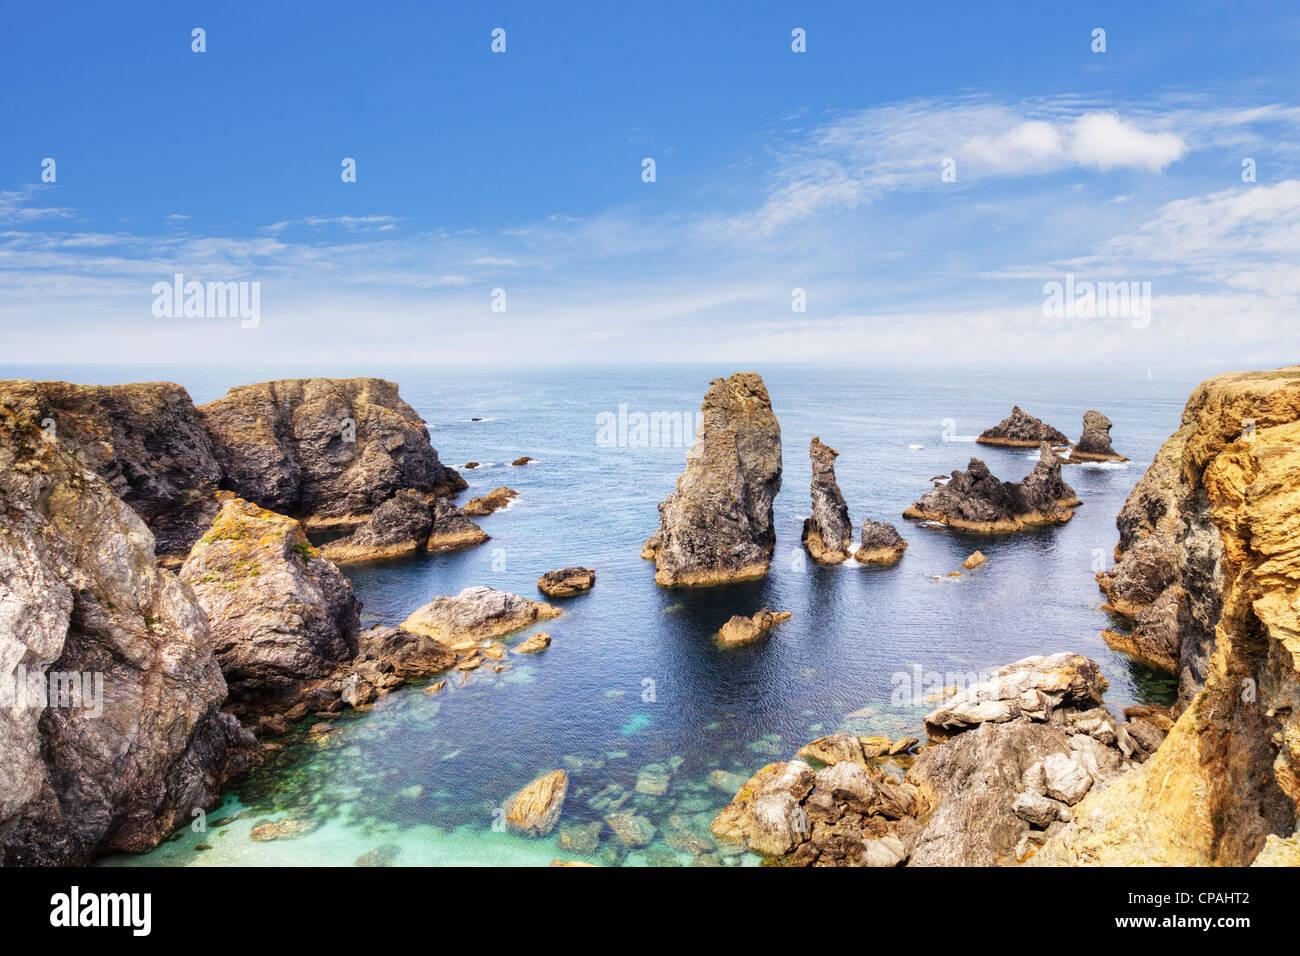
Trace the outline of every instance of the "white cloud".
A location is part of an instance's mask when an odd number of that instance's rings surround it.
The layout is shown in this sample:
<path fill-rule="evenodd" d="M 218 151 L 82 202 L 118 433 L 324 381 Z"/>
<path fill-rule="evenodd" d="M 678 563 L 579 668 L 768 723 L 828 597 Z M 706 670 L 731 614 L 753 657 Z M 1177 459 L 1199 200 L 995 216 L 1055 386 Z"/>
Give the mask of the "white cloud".
<path fill-rule="evenodd" d="M 1105 170 L 1126 167 L 1160 171 L 1186 154 L 1188 145 L 1178 136 L 1169 132 L 1149 133 L 1111 113 L 1091 113 L 1077 118 L 1072 127 L 1071 157 L 1078 165 Z"/>

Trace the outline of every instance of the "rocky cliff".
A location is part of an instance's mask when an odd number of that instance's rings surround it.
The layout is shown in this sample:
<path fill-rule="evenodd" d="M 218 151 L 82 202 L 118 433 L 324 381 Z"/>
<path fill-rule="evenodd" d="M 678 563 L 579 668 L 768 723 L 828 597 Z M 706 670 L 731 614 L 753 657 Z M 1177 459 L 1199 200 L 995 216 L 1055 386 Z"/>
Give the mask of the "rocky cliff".
<path fill-rule="evenodd" d="M 1295 833 L 1300 791 L 1300 612 L 1293 602 L 1300 575 L 1300 366 L 1269 372 L 1232 373 L 1207 380 L 1189 398 L 1179 430 L 1166 442 L 1120 513 L 1117 565 L 1099 578 L 1115 610 L 1136 616 L 1135 634 L 1153 635 L 1156 630 L 1179 668 L 1179 713 L 1167 739 L 1150 761 L 1076 807 L 1073 822 L 1043 848 L 1035 863 L 1074 863 L 1192 865 L 1300 862 Z"/>
<path fill-rule="evenodd" d="M 701 424 L 676 491 L 660 504 L 660 528 L 643 548 L 643 556 L 656 561 L 656 582 L 669 586 L 708 585 L 766 575 L 774 547 L 773 500 L 781 485 L 782 460 L 780 430 L 764 383 L 758 373 L 744 372 L 713 380 L 703 402 Z"/>
<path fill-rule="evenodd" d="M 155 566 L 154 537 L 139 516 L 116 495 L 112 487 L 26 416 L 0 406 L 0 680 L 7 698 L 0 710 L 0 862 L 11 864 L 83 864 L 104 851 L 146 851 L 190 817 L 191 810 L 211 804 L 226 780 L 256 760 L 253 741 L 221 707 L 227 688 L 214 656 L 208 623 L 191 590 Z M 128 444 L 107 449 L 101 465 L 121 448 L 136 450 Z M 128 487 L 130 468 L 119 458 Z"/>
<path fill-rule="evenodd" d="M 154 533 L 157 553 L 164 562 L 178 565 L 220 508 L 215 497 L 222 473 L 209 438 L 185 389 L 172 383 L 158 382 L 108 386 L 83 386 L 65 382 L 0 381 L 0 398 L 42 426 L 45 434 L 64 443 L 88 467 L 105 480 L 116 495 L 137 512 Z"/>
<path fill-rule="evenodd" d="M 440 462 L 424 422 L 399 395 L 397 384 L 374 378 L 332 379 L 315 378 L 276 381 L 238 387 L 198 410 L 223 471 L 225 487 L 266 508 L 324 527 L 356 525 L 400 489 L 411 488 L 432 497 L 453 493 L 467 486 L 457 473 Z"/>
<path fill-rule="evenodd" d="M 813 437 L 810 444 L 810 455 L 812 466 L 811 494 L 812 500 L 812 515 L 805 520 L 802 532 L 802 543 L 816 562 L 827 564 L 840 564 L 851 556 L 851 537 L 852 529 L 848 509 L 835 477 L 834 462 L 838 452 L 822 443 L 818 437 Z"/>

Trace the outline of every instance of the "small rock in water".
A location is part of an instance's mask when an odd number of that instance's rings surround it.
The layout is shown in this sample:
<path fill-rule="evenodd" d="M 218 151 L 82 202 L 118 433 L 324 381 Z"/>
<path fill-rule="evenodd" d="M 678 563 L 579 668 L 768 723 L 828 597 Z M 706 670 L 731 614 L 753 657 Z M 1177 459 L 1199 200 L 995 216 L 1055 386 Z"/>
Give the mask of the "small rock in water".
<path fill-rule="evenodd" d="M 987 560 L 980 550 L 976 550 L 962 562 L 962 566 L 967 569 L 972 569 L 981 565 Z"/>

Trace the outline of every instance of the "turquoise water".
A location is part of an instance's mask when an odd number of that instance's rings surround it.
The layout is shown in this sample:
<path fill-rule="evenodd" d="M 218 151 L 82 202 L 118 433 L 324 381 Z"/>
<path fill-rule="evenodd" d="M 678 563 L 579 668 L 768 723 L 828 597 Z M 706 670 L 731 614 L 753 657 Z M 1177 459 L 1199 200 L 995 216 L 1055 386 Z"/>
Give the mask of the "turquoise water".
<path fill-rule="evenodd" d="M 1096 561 L 1112 562 L 1115 513 L 1165 437 L 1175 429 L 1188 392 L 1211 370 L 1083 369 L 863 369 L 760 366 L 783 431 L 785 482 L 776 503 L 777 553 L 767 580 L 711 589 L 671 591 L 658 588 L 639 549 L 658 524 L 656 507 L 682 471 L 686 448 L 606 447 L 596 441 L 601 412 L 695 412 L 710 379 L 736 367 L 507 370 L 311 369 L 312 374 L 379 374 L 399 381 L 403 395 L 427 420 L 441 458 L 455 467 L 476 459 L 486 467 L 465 472 L 473 496 L 505 483 L 521 493 L 511 508 L 478 520 L 493 540 L 475 549 L 346 570 L 365 606 L 363 621 L 396 624 L 432 597 L 482 583 L 540 599 L 534 583 L 545 570 L 577 563 L 598 569 L 592 593 L 560 602 L 565 614 L 542 625 L 555 639 L 541 655 L 509 655 L 503 674 L 481 668 L 432 697 L 418 684 L 389 695 L 366 713 L 349 714 L 322 740 L 307 737 L 308 720 L 259 771 L 229 794 L 203 833 L 186 830 L 150 854 L 106 860 L 127 865 L 351 864 L 369 853 L 398 864 L 544 864 L 555 858 L 630 865 L 686 864 L 735 786 L 709 783 L 717 769 L 744 776 L 833 730 L 920 736 L 925 703 L 890 698 L 900 673 L 974 673 L 1033 654 L 1072 650 L 1098 659 L 1111 682 L 1111 707 L 1167 695 L 1169 685 L 1106 648 L 1098 633 L 1109 623 L 1093 578 Z M 1008 414 L 1014 402 L 1077 438 L 1083 411 L 1096 407 L 1114 420 L 1113 442 L 1129 464 L 1069 467 L 1066 476 L 1085 503 L 1066 526 L 995 538 L 931 529 L 901 519 L 901 511 L 929 488 L 929 480 L 982 456 L 997 476 L 1017 480 L 1033 466 L 1033 453 L 976 446 L 972 437 Z M 809 508 L 808 441 L 814 434 L 840 451 L 837 473 L 856 527 L 866 517 L 894 522 L 911 544 L 902 562 L 893 568 L 819 567 L 803 560 L 798 533 Z M 557 847 L 559 828 L 542 841 L 514 837 L 494 825 L 504 800 L 535 777 L 559 766 L 572 774 L 561 826 L 587 824 L 616 807 L 649 817 L 659 833 L 646 849 L 624 849 L 607 829 L 594 855 Z M 162 378 L 182 382 L 201 403 L 239 383 L 304 372 L 296 369 L 10 369 L 5 374 L 104 382 Z M 794 613 L 767 640 L 722 651 L 711 637 L 728 617 L 765 606 Z M 258 822 L 298 819 L 318 828 L 298 839 L 255 843 L 247 835 Z M 645 767 L 670 777 L 664 794 L 635 791 Z M 947 577 L 977 547 L 989 560 L 973 573 Z M 757 860 L 707 853 L 704 862 L 738 865 Z M 523 469 L 505 464 L 522 454 L 537 460 Z"/>

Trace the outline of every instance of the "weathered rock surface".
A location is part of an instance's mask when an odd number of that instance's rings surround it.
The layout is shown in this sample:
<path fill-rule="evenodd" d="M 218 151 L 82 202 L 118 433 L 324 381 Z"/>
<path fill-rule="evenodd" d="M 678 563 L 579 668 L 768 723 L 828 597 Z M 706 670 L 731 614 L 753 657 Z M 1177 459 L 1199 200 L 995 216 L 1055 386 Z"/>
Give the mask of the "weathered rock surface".
<path fill-rule="evenodd" d="M 764 576 L 768 570 L 775 541 L 771 503 L 780 487 L 782 466 L 780 430 L 760 375 L 744 371 L 725 379 L 714 379 L 703 402 L 701 424 L 676 491 L 660 504 L 660 528 L 643 548 L 643 556 L 656 561 L 656 582 L 666 586 L 707 585 Z"/>
<path fill-rule="evenodd" d="M 1013 406 L 1012 414 L 997 425 L 986 430 L 976 439 L 979 443 L 1009 447 L 1035 447 L 1045 442 L 1055 446 L 1065 446 L 1069 444 L 1067 436 L 1062 432 L 1046 424 L 1039 419 L 1026 413 L 1018 406 Z"/>
<path fill-rule="evenodd" d="M 874 565 L 891 565 L 897 563 L 902 557 L 908 546 L 906 541 L 892 524 L 878 522 L 868 519 L 863 522 L 859 547 L 854 554 L 854 559 L 860 563 Z"/>
<path fill-rule="evenodd" d="M 1072 489 L 1061 478 L 1061 461 L 1045 442 L 1040 447 L 1040 460 L 1026 477 L 1017 483 L 1001 481 L 991 474 L 983 461 L 972 458 L 966 471 L 954 471 L 946 483 L 937 485 L 903 513 L 905 517 L 936 522 L 960 529 L 990 533 L 1017 531 L 1036 525 L 1065 523 L 1073 516 L 1072 507 L 1081 503 Z"/>
<path fill-rule="evenodd" d="M 988 558 L 980 551 L 976 550 L 962 562 L 962 567 L 971 570 L 984 564 Z"/>
<path fill-rule="evenodd" d="M 381 560 L 413 554 L 424 550 L 434 525 L 434 517 L 426 496 L 412 489 L 402 489 L 387 501 L 379 505 L 351 535 L 327 543 L 322 549 L 324 556 L 335 563 Z"/>
<path fill-rule="evenodd" d="M 508 830 L 514 834 L 537 838 L 547 835 L 553 828 L 560 817 L 568 790 L 568 774 L 563 770 L 555 770 L 536 779 L 512 797 L 505 805 L 505 823 Z"/>
<path fill-rule="evenodd" d="M 539 579 L 537 586 L 540 591 L 551 597 L 568 597 L 589 591 L 594 584 L 596 571 L 584 567 L 574 566 L 548 572 Z"/>
<path fill-rule="evenodd" d="M 268 382 L 234 388 L 224 397 L 198 409 L 224 474 L 224 486 L 268 509 L 307 521 L 310 526 L 354 526 L 401 489 L 412 489 L 431 497 L 451 494 L 467 486 L 455 471 L 443 465 L 431 445 L 426 424 L 399 395 L 397 384 L 374 378 L 332 379 L 314 378 Z"/>
<path fill-rule="evenodd" d="M 552 639 L 548 632 L 540 631 L 533 634 L 514 648 L 515 653 L 534 653 L 546 649 L 550 644 Z"/>
<path fill-rule="evenodd" d="M 52 440 L 63 442 L 87 467 L 105 480 L 116 494 L 142 518 L 153 532 L 160 561 L 177 566 L 220 509 L 216 497 L 222 473 L 211 443 L 187 391 L 177 384 L 160 382 L 105 386 L 13 380 L 0 382 L 0 401 L 9 401 L 18 412 L 30 416 Z"/>
<path fill-rule="evenodd" d="M 347 579 L 306 538 L 300 522 L 237 498 L 228 501 L 207 533 L 196 544 L 179 575 L 192 588 L 211 624 L 215 653 L 229 686 L 231 709 L 243 717 L 285 709 L 302 700 L 311 686 L 357 655 L 360 606 Z"/>
<path fill-rule="evenodd" d="M 1245 865 L 1254 861 L 1283 862 L 1276 848 L 1295 836 L 1300 780 L 1300 615 L 1293 598 L 1300 578 L 1300 555 L 1295 546 L 1300 510 L 1300 366 L 1269 372 L 1232 373 L 1207 380 L 1192 393 L 1182 416 L 1182 426 L 1165 444 L 1119 514 L 1118 564 L 1100 579 L 1116 607 L 1115 589 L 1127 579 L 1127 607 L 1146 606 L 1177 633 L 1180 688 L 1176 722 L 1154 757 L 1103 790 L 1089 793 L 1073 810 L 1074 819 L 1034 857 L 1041 864 Z M 1157 614 L 1153 608 L 1173 586 L 1186 593 Z"/>
<path fill-rule="evenodd" d="M 776 624 L 791 617 L 791 612 L 774 612 L 765 608 L 750 617 L 736 615 L 729 619 L 719 630 L 719 642 L 724 646 L 732 646 L 747 643 L 762 637 Z"/>
<path fill-rule="evenodd" d="M 434 502 L 432 511 L 433 525 L 425 545 L 429 551 L 451 550 L 474 546 L 487 541 L 491 538 L 455 505 L 444 499 L 439 499 Z"/>
<path fill-rule="evenodd" d="M 471 498 L 462 509 L 464 514 L 470 516 L 485 516 L 507 506 L 512 499 L 518 497 L 518 492 L 504 486 L 492 490 L 486 495 Z"/>
<path fill-rule="evenodd" d="M 557 617 L 561 612 L 549 604 L 535 602 L 517 595 L 484 586 L 476 586 L 464 590 L 457 595 L 441 596 L 417 610 L 402 624 L 403 629 L 430 637 L 454 647 L 459 643 L 483 641 L 499 637 L 537 621 Z"/>
<path fill-rule="evenodd" d="M 60 441 L 50 441 L 30 418 L 0 406 L 0 698 L 0 865 L 84 864 L 102 852 L 149 850 L 198 808 L 212 805 L 224 783 L 257 761 L 253 738 L 220 708 L 227 689 L 213 654 L 211 632 L 192 592 L 155 565 L 154 536 L 135 511 Z M 52 696 L 50 676 L 60 675 Z"/>
<path fill-rule="evenodd" d="M 456 653 L 445 643 L 395 627 L 377 626 L 361 632 L 358 642 L 359 652 L 357 661 L 364 662 L 367 658 L 389 664 L 394 674 L 403 681 L 428 677 L 448 669 L 455 663 Z"/>
<path fill-rule="evenodd" d="M 1083 431 L 1081 437 L 1071 450 L 1067 461 L 1128 461 L 1125 457 L 1115 452 L 1111 444 L 1110 433 L 1113 424 L 1105 415 L 1093 410 L 1088 410 L 1083 417 Z"/>
<path fill-rule="evenodd" d="M 811 494 L 812 498 L 812 515 L 804 520 L 801 541 L 815 561 L 825 564 L 840 564 L 851 556 L 851 525 L 848 509 L 835 478 L 834 461 L 839 453 L 821 442 L 818 437 L 813 437 L 810 444 L 810 455 L 812 466 Z"/>

